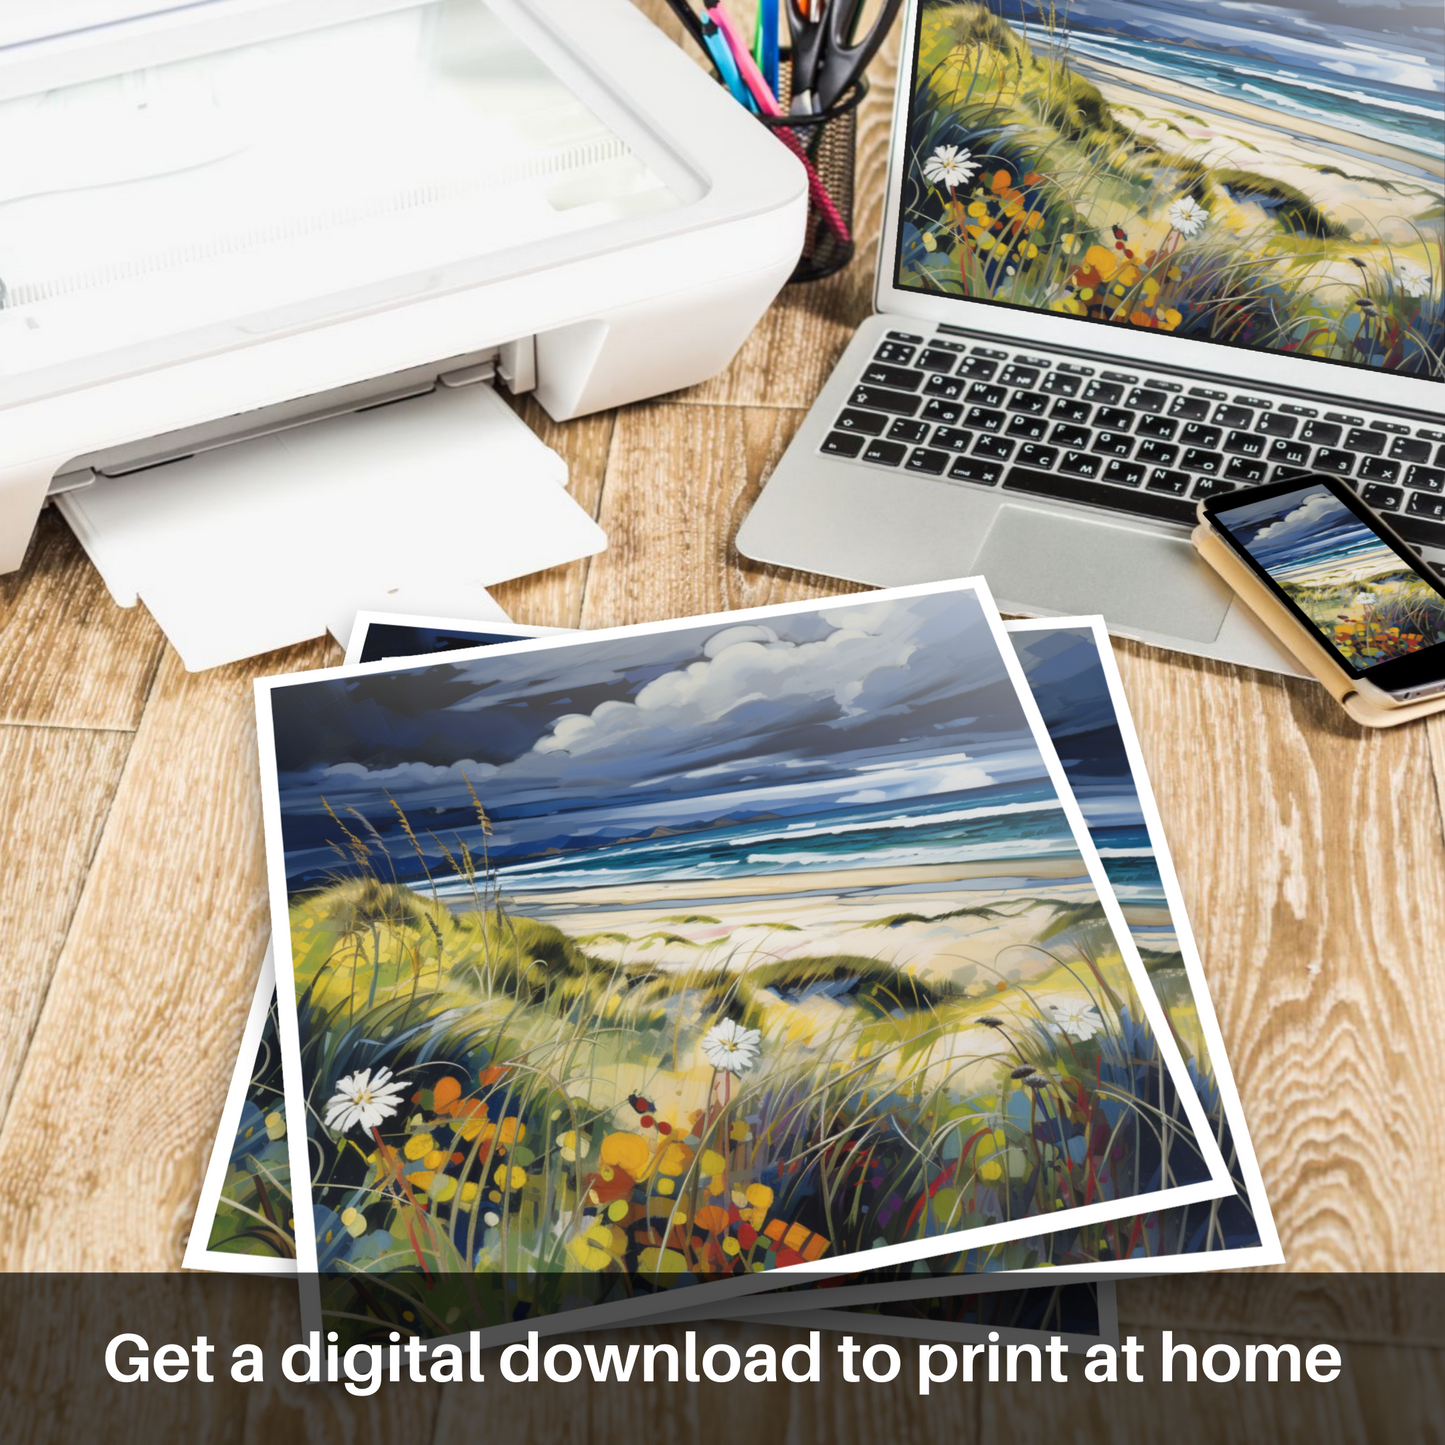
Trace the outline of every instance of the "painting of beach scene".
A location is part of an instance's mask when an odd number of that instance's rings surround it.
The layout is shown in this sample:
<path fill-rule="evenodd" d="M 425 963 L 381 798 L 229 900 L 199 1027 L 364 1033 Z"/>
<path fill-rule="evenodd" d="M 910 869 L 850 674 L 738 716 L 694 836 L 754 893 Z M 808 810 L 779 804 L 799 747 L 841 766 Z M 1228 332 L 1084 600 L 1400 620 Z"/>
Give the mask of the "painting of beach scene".
<path fill-rule="evenodd" d="M 1051 1264 L 1090 1262 L 1091 1258 L 1136 1261 L 1159 1255 L 1253 1249 L 1262 1245 L 1261 1227 L 1273 1230 L 1261 1188 L 1256 1219 L 1236 1135 L 1248 1136 L 1232 1081 L 1222 1091 L 1209 1038 L 1203 1019 L 1212 1013 L 1187 918 L 1176 888 L 1165 884 L 1164 871 L 1173 872 L 1142 764 L 1130 757 L 1126 704 L 1107 657 L 1109 644 L 1101 626 L 1024 622 L 1010 626 L 1010 637 L 1141 956 L 1153 990 L 1162 1003 L 1235 1184 L 1235 1195 L 1101 1226 L 1098 1240 L 1082 1237 L 1050 1239 L 1046 1259 Z M 1193 979 L 1187 961 L 1196 963 Z"/>
<path fill-rule="evenodd" d="M 928 293 L 1042 309 L 1063 316 L 1445 380 L 1445 155 L 1445 37 L 1437 4 L 1408 0 L 1389 6 L 1346 6 L 1334 0 L 1290 0 L 1260 6 L 1210 0 L 1076 0 L 1068 6 L 1005 6 L 1000 0 L 920 0 L 898 240 L 896 284 Z"/>
<path fill-rule="evenodd" d="M 441 663 L 258 684 L 264 756 L 276 779 L 267 822 L 277 906 L 288 925 L 282 1035 L 297 1051 L 291 1118 L 305 1118 L 311 1164 L 296 1201 L 315 1233 L 297 1244 L 303 1269 L 320 1268 L 323 1311 L 433 1335 L 472 1324 L 535 1321 L 581 1305 L 632 1302 L 702 1280 L 742 1283 L 792 1265 L 838 1271 L 866 1254 L 880 1265 L 1130 1213 L 1142 1205 L 1218 1197 L 1229 1179 L 1168 1030 L 990 604 L 969 583 L 511 647 Z"/>
<path fill-rule="evenodd" d="M 1348 662 L 1362 670 L 1445 642 L 1445 596 L 1389 547 L 1347 507 L 1322 486 L 1308 484 L 1290 492 L 1228 510 L 1217 519 Z"/>

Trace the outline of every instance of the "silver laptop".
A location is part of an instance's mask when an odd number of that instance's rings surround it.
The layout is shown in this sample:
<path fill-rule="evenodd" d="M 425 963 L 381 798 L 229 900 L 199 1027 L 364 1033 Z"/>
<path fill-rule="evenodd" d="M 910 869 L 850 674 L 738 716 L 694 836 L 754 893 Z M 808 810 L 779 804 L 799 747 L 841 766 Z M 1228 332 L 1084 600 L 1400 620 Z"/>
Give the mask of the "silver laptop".
<path fill-rule="evenodd" d="M 1078 0 L 1052 25 L 1022 18 L 1018 6 L 914 0 L 906 15 L 875 303 L 738 533 L 739 550 L 757 560 L 884 586 L 984 573 L 1004 610 L 1038 616 L 1101 612 L 1116 633 L 1184 651 L 1285 672 L 1300 671 L 1193 554 L 1188 538 L 1199 498 L 1303 468 L 1345 476 L 1434 566 L 1445 564 L 1445 100 L 1445 58 L 1434 4 L 1323 10 L 1308 0 L 1257 7 L 1207 0 L 1176 10 L 1145 0 Z"/>

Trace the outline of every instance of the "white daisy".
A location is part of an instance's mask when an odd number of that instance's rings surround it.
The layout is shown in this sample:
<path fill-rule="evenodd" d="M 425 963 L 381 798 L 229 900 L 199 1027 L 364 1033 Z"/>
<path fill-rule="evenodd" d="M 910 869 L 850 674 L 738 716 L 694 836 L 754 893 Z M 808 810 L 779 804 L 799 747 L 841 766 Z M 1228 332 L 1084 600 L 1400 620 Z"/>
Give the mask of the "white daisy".
<path fill-rule="evenodd" d="M 390 1070 L 384 1067 L 377 1070 L 374 1079 L 369 1068 L 338 1080 L 335 1093 L 326 1106 L 325 1127 L 344 1133 L 358 1125 L 369 1132 L 398 1111 L 403 1101 L 402 1091 L 411 1081 L 393 1078 Z"/>
<path fill-rule="evenodd" d="M 1395 270 L 1397 281 L 1408 297 L 1420 298 L 1428 296 L 1431 291 L 1431 278 L 1428 272 L 1410 262 L 1402 260 L 1397 262 Z"/>
<path fill-rule="evenodd" d="M 761 1031 L 746 1029 L 732 1021 L 724 1019 L 708 1031 L 701 1041 L 701 1048 L 708 1061 L 715 1069 L 740 1076 L 754 1066 L 759 1054 Z"/>
<path fill-rule="evenodd" d="M 1054 1016 L 1053 1032 L 1082 1040 L 1088 1040 L 1103 1027 L 1103 1021 L 1093 1004 L 1082 1000 L 1052 1004 L 1051 1009 Z"/>
<path fill-rule="evenodd" d="M 927 181 L 952 187 L 968 182 L 980 168 L 979 163 L 973 160 L 969 151 L 965 148 L 950 145 L 937 147 L 930 158 L 924 163 L 923 172 Z"/>
<path fill-rule="evenodd" d="M 1183 196 L 1169 207 L 1167 215 L 1171 227 L 1187 238 L 1191 238 L 1200 233 L 1209 220 L 1209 214 L 1199 203 L 1189 196 Z"/>

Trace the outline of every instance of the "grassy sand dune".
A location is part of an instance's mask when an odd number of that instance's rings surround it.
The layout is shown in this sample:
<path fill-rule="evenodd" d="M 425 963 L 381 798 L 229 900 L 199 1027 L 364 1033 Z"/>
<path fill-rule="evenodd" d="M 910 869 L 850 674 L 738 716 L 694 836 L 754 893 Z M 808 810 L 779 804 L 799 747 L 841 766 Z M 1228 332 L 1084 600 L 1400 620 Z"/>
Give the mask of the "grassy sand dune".
<path fill-rule="evenodd" d="M 293 899 L 290 928 L 315 1169 L 312 1186 L 329 1309 L 382 1317 L 420 1311 L 429 1332 L 478 1301 L 459 1277 L 484 1272 L 518 1295 L 491 1304 L 503 1317 L 707 1274 L 749 1272 L 1154 1189 L 1200 1168 L 1112 935 L 1069 864 L 1056 861 L 1057 882 L 948 895 L 903 869 L 867 905 L 862 870 L 840 891 L 817 888 L 818 876 L 749 878 L 746 901 L 704 887 L 705 905 L 679 907 L 661 891 L 583 890 L 549 900 L 569 927 L 514 911 L 481 876 L 470 908 L 368 875 Z M 405 1083 L 395 1111 L 370 1131 L 325 1123 L 332 1091 L 383 1068 Z M 1080 1259 L 1150 1247 L 1132 1226 L 1122 1236 L 1105 1224 L 1069 1236 Z M 978 956 L 921 969 L 908 954 L 932 930 L 946 930 L 952 947 Z M 347 1280 L 387 1274 L 385 1297 Z M 422 1279 L 424 1287 L 398 1286 L 397 1271 Z M 578 1275 L 597 1280 L 578 1296 Z"/>

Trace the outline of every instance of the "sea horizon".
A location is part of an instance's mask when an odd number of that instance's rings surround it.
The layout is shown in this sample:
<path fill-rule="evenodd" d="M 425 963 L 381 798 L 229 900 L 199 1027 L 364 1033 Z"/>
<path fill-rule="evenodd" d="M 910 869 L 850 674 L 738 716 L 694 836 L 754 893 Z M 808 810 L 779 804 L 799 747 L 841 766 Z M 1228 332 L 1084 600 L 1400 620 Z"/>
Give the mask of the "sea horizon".
<path fill-rule="evenodd" d="M 726 881 L 779 873 L 807 873 L 1013 861 L 1029 858 L 1066 856 L 1079 850 L 1072 829 L 1048 779 L 984 790 L 985 798 L 961 794 L 861 803 L 793 819 L 757 816 L 721 827 L 707 827 L 590 846 L 501 864 L 495 868 L 496 884 L 511 894 L 546 892 L 576 888 Z M 463 875 L 436 877 L 437 896 L 449 901 L 470 896 L 471 884 Z"/>

